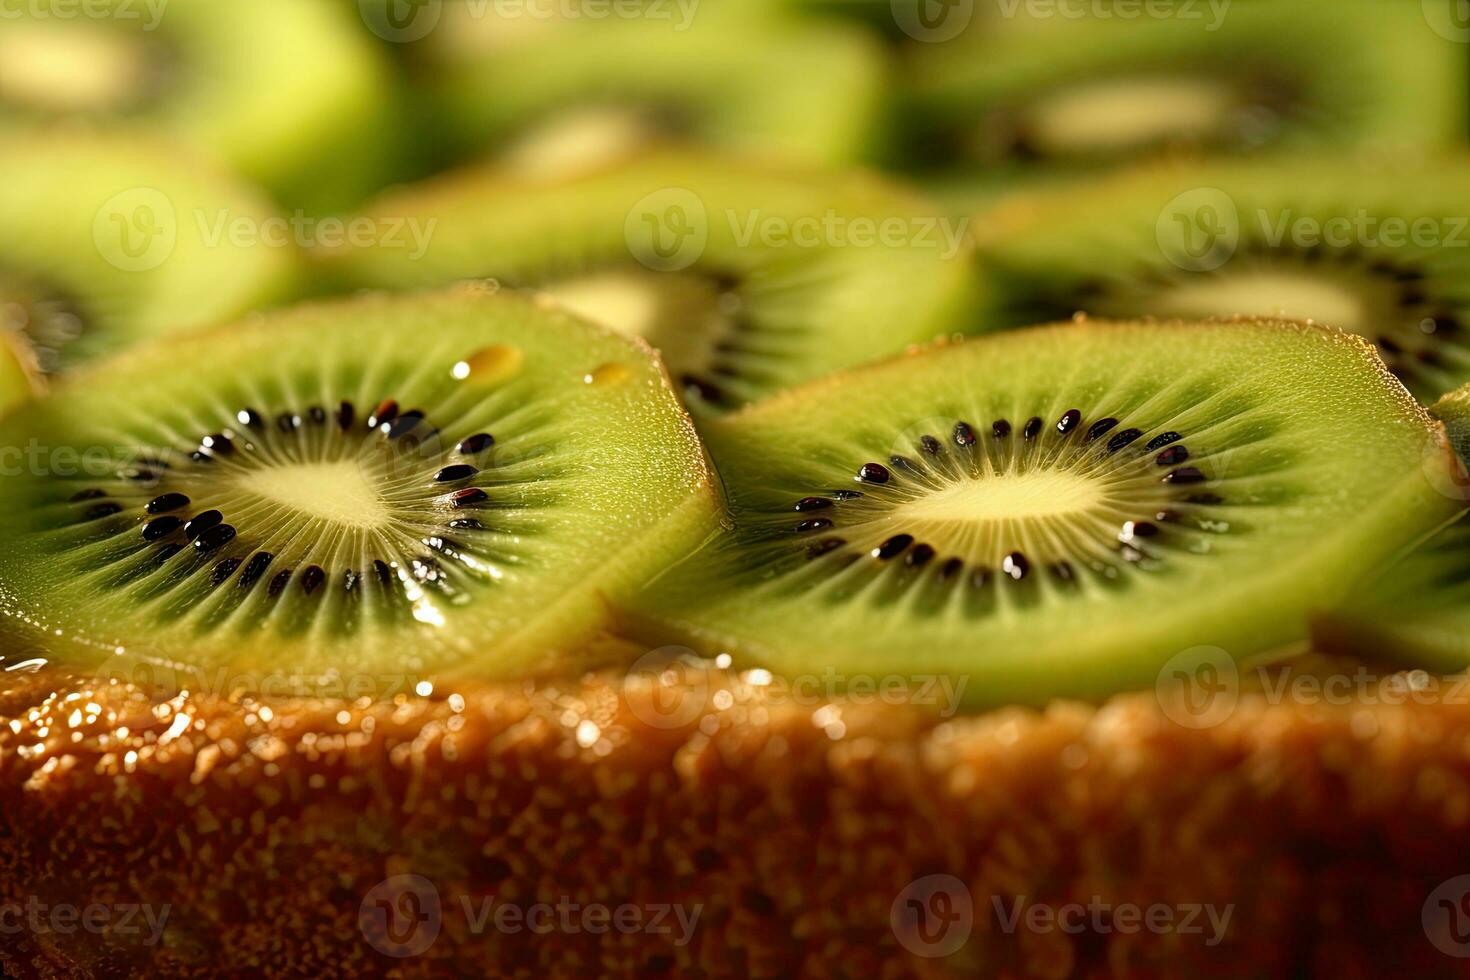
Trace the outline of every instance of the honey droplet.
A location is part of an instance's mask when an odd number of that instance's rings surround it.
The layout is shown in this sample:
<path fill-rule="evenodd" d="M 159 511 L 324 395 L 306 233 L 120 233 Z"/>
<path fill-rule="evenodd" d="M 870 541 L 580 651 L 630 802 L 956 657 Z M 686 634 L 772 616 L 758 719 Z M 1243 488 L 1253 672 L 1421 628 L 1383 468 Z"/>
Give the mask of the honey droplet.
<path fill-rule="evenodd" d="M 632 376 L 629 368 L 622 364 L 614 362 L 610 362 L 598 366 L 583 376 L 583 382 L 592 385 L 610 385 L 625 382 Z"/>
<path fill-rule="evenodd" d="M 453 366 L 451 373 L 457 380 L 469 380 L 479 384 L 494 384 L 504 382 L 519 373 L 525 356 L 520 348 L 508 345 L 493 345 L 476 351 Z"/>

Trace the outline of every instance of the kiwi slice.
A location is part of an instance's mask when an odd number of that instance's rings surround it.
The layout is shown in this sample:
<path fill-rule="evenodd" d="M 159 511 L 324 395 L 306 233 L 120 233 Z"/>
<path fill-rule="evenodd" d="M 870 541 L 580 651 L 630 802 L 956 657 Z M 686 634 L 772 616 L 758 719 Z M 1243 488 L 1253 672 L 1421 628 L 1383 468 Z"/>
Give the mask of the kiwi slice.
<path fill-rule="evenodd" d="M 1458 161 L 1376 165 L 1320 156 L 1209 166 L 1156 166 L 1048 192 L 1019 194 L 999 204 L 974 224 L 984 263 L 995 278 L 996 320 L 1018 325 L 1085 312 L 1106 316 L 1172 315 L 1187 318 L 1239 314 L 1311 318 L 1373 339 L 1388 366 L 1425 403 L 1470 380 L 1470 214 L 1464 207 L 1470 183 Z"/>
<path fill-rule="evenodd" d="M 265 197 L 172 145 L 140 137 L 54 132 L 0 136 L 0 330 L 30 342 L 40 371 L 51 375 L 159 332 L 216 324 L 292 295 L 300 284 L 300 251 L 290 243 L 263 237 L 273 220 L 286 227 Z"/>
<path fill-rule="evenodd" d="M 405 288 L 482 276 L 545 291 L 580 313 L 646 339 L 661 350 L 694 409 L 713 413 L 759 399 L 775 390 L 954 332 L 974 302 L 974 278 L 964 226 L 941 217 L 928 203 L 872 178 L 742 164 L 694 153 L 664 152 L 572 179 L 531 180 L 508 177 L 498 169 L 480 169 L 391 193 L 371 205 L 364 216 L 378 227 L 417 227 L 424 241 L 345 249 L 328 255 L 326 263 L 353 285 Z"/>
<path fill-rule="evenodd" d="M 1463 505 L 1438 493 L 1429 477 L 1456 467 L 1441 426 L 1390 377 L 1368 344 L 1348 334 L 1285 320 L 1195 323 L 1089 322 L 1008 332 L 929 350 L 812 383 L 710 424 L 707 434 L 729 492 L 736 533 L 667 572 L 639 604 L 632 625 L 797 676 L 833 670 L 848 678 L 943 673 L 966 681 L 968 698 L 986 702 L 1035 702 L 1057 696 L 1091 696 L 1149 684 L 1170 657 L 1199 646 L 1218 646 L 1243 662 L 1306 638 L 1308 612 L 1333 605 L 1356 580 L 1454 518 Z"/>
<path fill-rule="evenodd" d="M 380 183 L 390 153 L 384 114 L 392 95 L 387 62 L 362 34 L 360 22 L 349 4 L 264 0 L 243 4 L 202 0 L 87 0 L 84 17 L 75 0 L 28 0 L 7 14 L 0 42 L 0 125 L 60 121 L 161 132 L 215 156 L 266 186 L 287 203 L 316 211 L 351 205 Z"/>
<path fill-rule="evenodd" d="M 1313 638 L 1319 648 L 1443 672 L 1458 672 L 1470 667 L 1470 521 L 1460 520 L 1431 538 L 1424 545 L 1370 580 L 1339 608 L 1318 617 L 1313 623 Z M 1470 385 L 1440 398 L 1430 411 L 1444 423 L 1451 443 L 1462 461 L 1470 460 Z M 1463 470 L 1439 486 L 1446 496 L 1470 500 L 1470 477 Z"/>
<path fill-rule="evenodd" d="M 1240 154 L 1302 146 L 1379 147 L 1387 149 L 1455 145 L 1465 138 L 1467 74 L 1463 46 L 1441 33 L 1419 4 L 1385 4 L 1372 0 L 1304 0 L 1300 2 L 1173 5 L 1170 17 L 1094 4 L 1094 16 L 1028 15 L 1025 3 L 1017 16 L 995 17 L 952 43 L 915 43 L 911 51 L 906 134 L 895 140 L 895 164 L 944 182 L 973 178 L 994 185 L 994 175 L 1026 176 L 1092 170 L 1150 153 L 1183 149 Z"/>
<path fill-rule="evenodd" d="M 7 543 L 0 565 L 5 648 L 75 665 L 159 666 L 180 687 L 221 670 L 305 687 L 330 676 L 501 676 L 567 662 L 605 617 L 603 604 L 626 593 L 715 528 L 718 509 L 701 448 L 657 361 L 644 345 L 524 300 L 463 288 L 452 293 L 323 304 L 144 347 L 69 378 L 59 389 L 0 423 L 0 454 L 13 461 L 38 445 L 40 454 L 0 487 L 0 534 Z"/>
<path fill-rule="evenodd" d="M 576 4 L 547 5 L 535 16 L 498 15 L 496 5 L 447 3 L 436 11 L 436 26 L 414 46 L 412 73 L 441 120 L 451 159 L 489 158 L 520 174 L 570 173 L 607 163 L 657 143 L 678 142 L 821 164 L 844 163 L 865 154 L 872 146 L 887 79 L 881 45 L 857 26 L 808 24 L 741 12 L 740 5 L 656 4 L 637 16 L 578 13 Z"/>

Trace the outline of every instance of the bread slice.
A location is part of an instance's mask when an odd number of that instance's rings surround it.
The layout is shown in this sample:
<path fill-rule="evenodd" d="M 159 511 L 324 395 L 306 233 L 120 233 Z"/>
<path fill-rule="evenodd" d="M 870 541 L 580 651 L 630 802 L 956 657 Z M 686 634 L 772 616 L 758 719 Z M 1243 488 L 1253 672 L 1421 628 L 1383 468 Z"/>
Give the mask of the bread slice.
<path fill-rule="evenodd" d="M 1462 897 L 1452 880 L 1470 867 L 1470 687 L 1420 674 L 1381 676 L 1354 662 L 1323 660 L 1281 669 L 1243 686 L 1206 726 L 1180 722 L 1176 707 L 1146 691 L 1107 700 L 961 714 L 871 696 L 869 705 L 776 688 L 762 672 L 737 675 L 709 665 L 671 673 L 594 674 L 566 684 L 398 693 L 383 703 L 190 692 L 173 698 L 134 684 L 42 670 L 0 675 L 0 909 L 38 907 L 43 928 L 10 929 L 0 946 L 0 962 L 14 977 L 279 975 L 506 976 L 1452 976 L 1468 962 L 1448 919 Z M 101 905 L 114 929 L 55 929 L 50 909 Z"/>

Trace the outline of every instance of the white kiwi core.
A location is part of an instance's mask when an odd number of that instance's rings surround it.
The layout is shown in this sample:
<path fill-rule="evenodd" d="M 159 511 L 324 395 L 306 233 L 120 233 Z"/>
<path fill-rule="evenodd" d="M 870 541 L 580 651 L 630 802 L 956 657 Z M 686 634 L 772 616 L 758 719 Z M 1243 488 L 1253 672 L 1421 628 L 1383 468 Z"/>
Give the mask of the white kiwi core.
<path fill-rule="evenodd" d="M 1087 152 L 1115 152 L 1171 138 L 1203 136 L 1221 130 L 1239 101 L 1227 84 L 1215 79 L 1182 77 L 1118 79 L 1099 81 L 1061 91 L 1040 99 L 1027 113 L 1026 130 L 1034 148 L 1050 156 Z"/>
<path fill-rule="evenodd" d="M 140 100 L 150 72 L 150 59 L 146 44 L 133 36 L 104 26 L 70 23 L 7 24 L 0 34 L 0 101 L 50 112 L 94 112 L 124 109 Z"/>
<path fill-rule="evenodd" d="M 390 521 L 390 512 L 373 488 L 358 462 L 354 459 L 278 465 L 251 471 L 240 478 L 241 488 L 278 505 L 290 508 L 311 519 L 328 521 L 344 527 L 366 529 L 385 527 Z"/>

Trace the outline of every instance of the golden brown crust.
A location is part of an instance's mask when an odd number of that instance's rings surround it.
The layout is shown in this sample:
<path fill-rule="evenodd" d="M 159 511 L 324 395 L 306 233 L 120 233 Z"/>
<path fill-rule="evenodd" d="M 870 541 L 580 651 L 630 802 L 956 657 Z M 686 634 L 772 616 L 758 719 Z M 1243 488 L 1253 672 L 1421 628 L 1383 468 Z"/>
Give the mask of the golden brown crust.
<path fill-rule="evenodd" d="M 269 975 L 520 976 L 650 975 L 777 976 L 1297 976 L 1457 975 L 1467 961 L 1446 956 L 1426 936 L 1419 913 L 1436 885 L 1470 868 L 1470 709 L 1445 686 L 1426 698 L 1386 698 L 1384 682 L 1360 683 L 1350 701 L 1247 691 L 1211 727 L 1186 727 L 1152 692 L 1120 696 L 1099 707 L 1071 703 L 943 720 L 914 707 L 808 703 L 718 672 L 685 675 L 682 701 L 649 702 L 648 678 L 589 677 L 562 690 L 491 688 L 376 705 L 283 699 L 264 704 L 197 694 L 168 701 L 126 684 L 100 684 L 51 671 L 0 676 L 0 902 L 169 904 L 162 943 L 146 946 L 135 937 L 23 932 L 0 941 L 0 962 L 16 977 Z M 640 931 L 471 932 L 460 898 L 525 906 L 545 902 L 699 906 L 690 942 Z M 1041 905 L 1089 904 L 1233 907 L 1217 946 L 1195 933 L 1087 927 L 1079 934 L 999 925 L 1019 895 Z M 376 950 L 359 928 L 360 905 L 379 881 L 409 872 L 432 880 L 442 903 L 441 934 L 422 955 L 395 959 Z M 951 957 L 930 959 L 906 951 L 889 920 L 894 901 L 914 880 L 942 872 L 962 879 L 974 907 L 970 936 Z M 1357 665 L 1322 662 L 1312 671 L 1357 676 Z"/>

